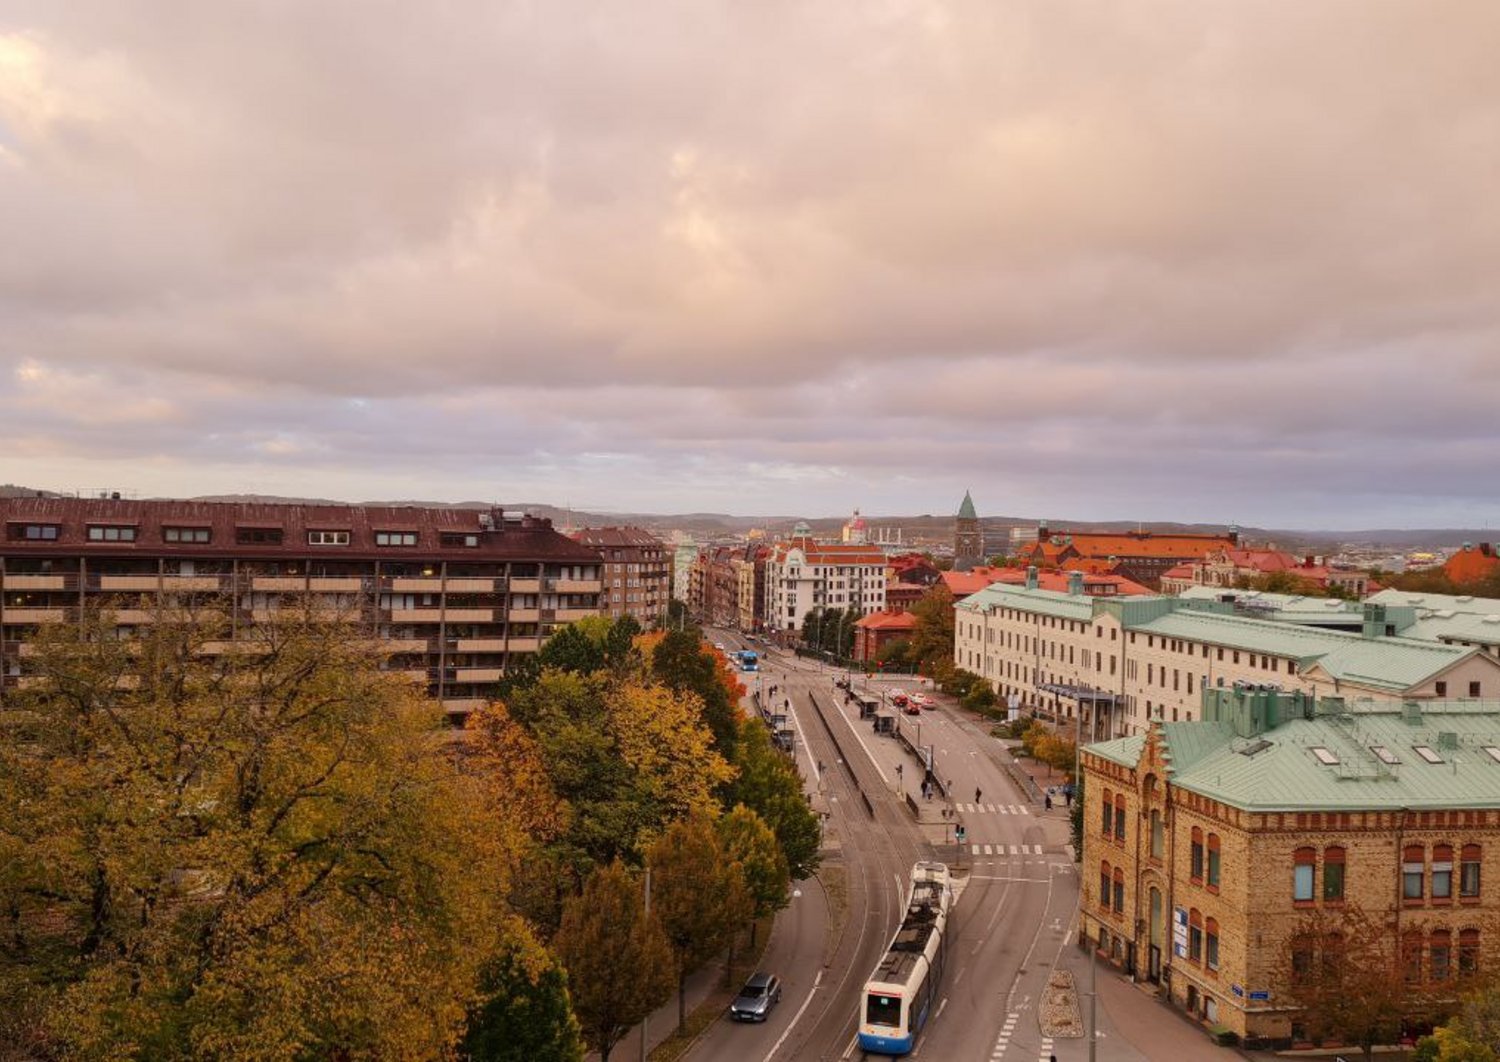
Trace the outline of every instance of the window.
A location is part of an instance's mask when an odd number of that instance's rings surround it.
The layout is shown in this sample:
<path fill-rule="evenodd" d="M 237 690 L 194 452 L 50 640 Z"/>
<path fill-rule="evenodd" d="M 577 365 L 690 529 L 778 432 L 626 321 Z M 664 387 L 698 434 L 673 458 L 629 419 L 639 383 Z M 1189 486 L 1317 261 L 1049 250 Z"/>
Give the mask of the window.
<path fill-rule="evenodd" d="M 1112 878 L 1110 864 L 1106 861 L 1102 861 L 1100 871 L 1100 883 L 1099 898 L 1100 906 L 1108 912 L 1110 905 Z"/>
<path fill-rule="evenodd" d="M 1441 756 L 1429 746 L 1423 745 L 1414 745 L 1413 749 L 1421 759 L 1430 764 L 1441 764 L 1444 762 Z"/>
<path fill-rule="evenodd" d="M 1102 804 L 1102 835 L 1106 838 L 1112 837 L 1113 831 L 1113 798 L 1110 790 L 1105 789 Z"/>
<path fill-rule="evenodd" d="M 1293 939 L 1291 946 L 1291 979 L 1294 984 L 1306 984 L 1311 978 L 1314 962 L 1314 942 L 1312 936 L 1300 935 Z"/>
<path fill-rule="evenodd" d="M 1403 877 L 1403 898 L 1407 901 L 1420 901 L 1424 896 L 1424 870 L 1425 854 L 1422 846 L 1406 846 L 1403 851 L 1402 873 Z"/>
<path fill-rule="evenodd" d="M 1325 902 L 1341 903 L 1344 899 L 1346 852 L 1344 848 L 1336 846 L 1325 849 L 1324 858 L 1323 898 Z"/>
<path fill-rule="evenodd" d="M 59 538 L 60 526 L 51 524 L 29 524 L 13 523 L 8 526 L 8 539 L 22 541 L 54 541 Z"/>
<path fill-rule="evenodd" d="M 1188 945 L 1188 957 L 1192 962 L 1202 962 L 1203 940 L 1202 916 L 1196 907 L 1190 911 L 1189 918 Z"/>
<path fill-rule="evenodd" d="M 476 548 L 479 544 L 479 538 L 478 534 L 448 532 L 441 532 L 440 537 L 440 545 L 444 547 L 457 548 Z"/>
<path fill-rule="evenodd" d="M 1429 949 L 1429 967 L 1430 977 L 1433 982 L 1447 982 L 1452 976 L 1452 940 L 1450 931 L 1441 929 L 1432 931 Z"/>
<path fill-rule="evenodd" d="M 99 525 L 92 525 L 87 528 L 87 536 L 89 541 L 120 541 L 131 542 L 136 540 L 137 529 L 133 526 Z"/>
<path fill-rule="evenodd" d="M 1479 969 L 1479 952 L 1480 946 L 1479 931 L 1475 929 L 1465 929 L 1460 931 L 1458 950 L 1458 973 L 1460 978 L 1470 978 L 1476 975 Z"/>
<path fill-rule="evenodd" d="M 1295 903 L 1311 903 L 1314 898 L 1315 867 L 1316 855 L 1315 849 L 1309 847 L 1297 848 L 1294 854 L 1293 899 Z"/>
<path fill-rule="evenodd" d="M 380 546 L 417 546 L 418 537 L 417 532 L 407 531 L 375 531 L 375 545 Z"/>
<path fill-rule="evenodd" d="M 1114 909 L 1118 913 L 1123 913 L 1125 896 L 1124 874 L 1122 868 L 1116 867 L 1113 872 Z"/>
<path fill-rule="evenodd" d="M 1163 824 L 1161 812 L 1154 808 L 1150 814 L 1150 853 L 1151 857 L 1158 860 L 1162 858 L 1164 849 Z"/>
<path fill-rule="evenodd" d="M 1216 919 L 1211 917 L 1206 920 L 1205 927 L 1205 957 L 1206 965 L 1209 970 L 1219 970 L 1219 928 Z"/>
<path fill-rule="evenodd" d="M 1400 946 L 1401 961 L 1404 981 L 1409 984 L 1419 984 L 1422 977 L 1422 933 L 1414 930 L 1403 933 Z"/>
<path fill-rule="evenodd" d="M 307 534 L 308 545 L 348 545 L 350 541 L 350 532 L 346 530 L 309 530 Z"/>
<path fill-rule="evenodd" d="M 1439 697 L 1445 697 L 1447 694 L 1447 681 L 1439 680 L 1435 682 L 1435 694 Z"/>
<path fill-rule="evenodd" d="M 1198 827 L 1193 827 L 1191 833 L 1190 862 L 1190 877 L 1193 881 L 1201 883 L 1204 869 L 1204 838 L 1203 831 Z"/>
<path fill-rule="evenodd" d="M 280 545 L 283 540 L 283 531 L 279 528 L 249 527 L 236 527 L 236 543 L 244 545 Z"/>
<path fill-rule="evenodd" d="M 1452 898 L 1453 858 L 1453 849 L 1451 845 L 1442 844 L 1434 846 L 1432 855 L 1431 876 L 1431 897 L 1436 902 L 1450 902 Z"/>
<path fill-rule="evenodd" d="M 1217 834 L 1209 833 L 1208 840 L 1207 885 L 1210 890 L 1217 891 L 1220 883 L 1221 853 L 1220 848 L 1220 839 Z"/>
<path fill-rule="evenodd" d="M 208 528 L 163 527 L 163 540 L 168 543 L 207 544 L 211 539 L 211 532 Z"/>
<path fill-rule="evenodd" d="M 1468 688 L 1468 696 L 1471 698 L 1480 698 L 1482 686 L 1480 681 L 1470 681 Z"/>
<path fill-rule="evenodd" d="M 1480 845 L 1469 844 L 1462 846 L 1460 870 L 1460 899 L 1477 899 L 1480 894 L 1480 880 L 1481 852 Z"/>
<path fill-rule="evenodd" d="M 1115 839 L 1123 844 L 1126 836 L 1126 806 L 1123 794 L 1117 794 L 1115 798 Z"/>

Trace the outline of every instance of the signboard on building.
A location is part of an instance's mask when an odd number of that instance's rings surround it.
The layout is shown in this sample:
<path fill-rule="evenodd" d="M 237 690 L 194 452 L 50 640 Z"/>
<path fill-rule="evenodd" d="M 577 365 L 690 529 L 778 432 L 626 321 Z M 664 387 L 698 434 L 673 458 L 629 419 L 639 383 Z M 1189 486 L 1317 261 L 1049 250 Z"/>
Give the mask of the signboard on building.
<path fill-rule="evenodd" d="M 1173 916 L 1173 946 L 1174 954 L 1178 957 L 1186 957 L 1188 944 L 1188 910 L 1179 907 L 1174 909 Z"/>

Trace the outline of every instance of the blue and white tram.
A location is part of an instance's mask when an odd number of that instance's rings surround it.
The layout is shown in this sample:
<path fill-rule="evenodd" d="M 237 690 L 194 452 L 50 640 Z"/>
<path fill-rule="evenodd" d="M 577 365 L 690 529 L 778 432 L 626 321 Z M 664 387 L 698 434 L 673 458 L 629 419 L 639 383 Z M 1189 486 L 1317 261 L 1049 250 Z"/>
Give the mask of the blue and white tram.
<path fill-rule="evenodd" d="M 911 1052 L 917 1035 L 933 1012 L 943 970 L 946 945 L 946 921 L 953 896 L 947 865 L 935 862 L 918 862 L 913 867 L 910 893 L 903 919 L 888 949 L 865 986 L 859 1002 L 858 1045 L 866 1052 L 900 1055 Z"/>

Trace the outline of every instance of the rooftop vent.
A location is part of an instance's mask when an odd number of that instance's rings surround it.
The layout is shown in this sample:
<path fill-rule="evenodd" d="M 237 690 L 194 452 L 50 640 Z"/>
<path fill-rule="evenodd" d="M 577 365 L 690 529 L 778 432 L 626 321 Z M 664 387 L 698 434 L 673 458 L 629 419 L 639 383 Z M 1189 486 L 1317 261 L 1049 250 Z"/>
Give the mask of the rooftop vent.
<path fill-rule="evenodd" d="M 1447 731 L 1438 733 L 1438 748 L 1446 750 L 1456 750 L 1459 746 L 1459 738 L 1457 732 Z"/>
<path fill-rule="evenodd" d="M 1419 703 L 1412 701 L 1403 702 L 1402 709 L 1402 721 L 1409 725 L 1421 725 L 1422 721 L 1422 709 Z"/>
<path fill-rule="evenodd" d="M 1238 750 L 1243 755 L 1251 757 L 1273 746 L 1273 741 L 1262 738 Z"/>

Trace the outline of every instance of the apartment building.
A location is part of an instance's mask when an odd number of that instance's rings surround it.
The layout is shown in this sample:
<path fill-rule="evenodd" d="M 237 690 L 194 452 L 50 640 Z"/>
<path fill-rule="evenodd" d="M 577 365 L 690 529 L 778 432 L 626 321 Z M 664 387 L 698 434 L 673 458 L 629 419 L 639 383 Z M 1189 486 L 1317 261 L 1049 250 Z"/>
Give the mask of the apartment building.
<path fill-rule="evenodd" d="M 600 611 L 613 619 L 631 615 L 645 628 L 653 627 L 667 612 L 672 597 L 674 552 L 648 531 L 634 527 L 604 527 L 579 529 L 571 537 L 581 544 L 596 551 L 603 560 Z"/>
<path fill-rule="evenodd" d="M 864 616 L 885 609 L 885 556 L 878 546 L 819 543 L 807 536 L 776 543 L 766 561 L 764 627 L 771 631 L 797 631 L 807 613 L 813 609 L 858 607 Z"/>
<path fill-rule="evenodd" d="M 1297 557 L 1284 551 L 1266 548 L 1262 549 L 1213 549 L 1201 559 L 1176 566 L 1163 573 L 1160 586 L 1164 593 L 1178 593 L 1193 586 L 1230 588 L 1247 585 L 1253 580 L 1274 576 L 1322 592 L 1332 591 L 1358 598 L 1363 597 L 1370 588 L 1369 573 L 1351 568 L 1337 568 L 1314 556 Z"/>
<path fill-rule="evenodd" d="M 1163 575 L 1176 566 L 1201 559 L 1216 550 L 1232 550 L 1238 548 L 1238 532 L 1234 528 L 1224 535 L 1152 532 L 1148 531 L 1116 532 L 1051 531 L 1043 524 L 1038 527 L 1038 541 L 1022 556 L 1026 562 L 1037 567 L 1119 574 L 1153 589 L 1160 588 Z"/>
<path fill-rule="evenodd" d="M 1040 589 L 1034 572 L 1025 586 L 993 585 L 955 605 L 955 664 L 984 677 L 1007 703 L 1049 718 L 1074 721 L 1093 739 L 1143 732 L 1152 720 L 1194 720 L 1203 690 L 1242 682 L 1322 695 L 1390 702 L 1413 699 L 1478 698 L 1500 695 L 1500 660 L 1478 648 L 1410 637 L 1415 612 L 1373 603 L 1363 608 L 1357 633 L 1279 618 L 1251 618 L 1227 601 L 1157 597 L 1094 598 L 1083 593 L 1083 576 L 1074 572 L 1068 593 Z"/>
<path fill-rule="evenodd" d="M 0 699 L 26 679 L 25 641 L 41 625 L 74 619 L 90 605 L 111 610 L 123 633 L 151 621 L 158 602 L 187 601 L 227 606 L 235 629 L 266 619 L 293 599 L 311 599 L 316 606 L 369 627 L 391 652 L 386 665 L 419 683 L 457 719 L 493 696 L 507 665 L 536 650 L 557 626 L 598 613 L 602 588 L 600 553 L 555 532 L 548 520 L 506 510 L 70 498 L 0 498 Z"/>
<path fill-rule="evenodd" d="M 1283 1046 L 1305 1039 L 1287 982 L 1323 959 L 1339 938 L 1307 936 L 1306 917 L 1321 914 L 1328 929 L 1353 907 L 1390 931 L 1382 943 L 1415 990 L 1450 999 L 1500 962 L 1500 701 L 1352 705 L 1341 698 L 1217 687 L 1203 693 L 1201 722 L 1153 723 L 1149 731 L 1083 749 L 1084 831 L 1080 931 L 1113 962 L 1205 1022 L 1224 1025 L 1254 1047 Z"/>

